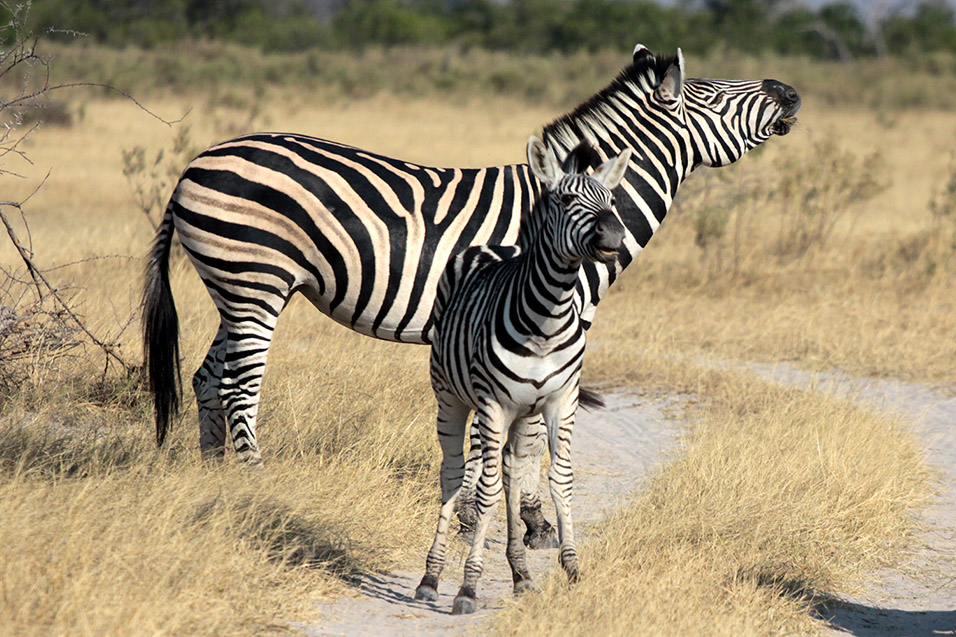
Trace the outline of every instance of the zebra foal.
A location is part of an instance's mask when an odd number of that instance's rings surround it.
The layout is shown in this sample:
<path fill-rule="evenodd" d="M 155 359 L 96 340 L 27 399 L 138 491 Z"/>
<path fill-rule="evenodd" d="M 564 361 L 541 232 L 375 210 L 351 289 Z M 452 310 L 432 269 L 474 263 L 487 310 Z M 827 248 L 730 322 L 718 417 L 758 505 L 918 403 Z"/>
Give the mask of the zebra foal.
<path fill-rule="evenodd" d="M 504 488 L 508 519 L 507 555 L 517 594 L 532 587 L 519 526 L 520 489 L 511 483 L 513 463 L 533 463 L 534 456 L 522 452 L 538 435 L 540 417 L 546 425 L 552 463 L 547 477 L 557 512 L 560 563 L 572 581 L 577 580 L 578 570 L 570 508 L 573 476 L 570 455 L 570 440 L 579 394 L 579 378 L 585 346 L 585 327 L 574 297 L 583 262 L 608 263 L 616 259 L 625 237 L 625 227 L 612 209 L 614 202 L 611 192 L 623 179 L 631 152 L 628 148 L 596 169 L 592 176 L 584 174 L 597 152 L 583 141 L 559 164 L 553 150 L 533 136 L 528 145 L 529 168 L 545 188 L 534 209 L 535 229 L 526 252 L 517 247 L 479 246 L 468 248 L 452 259 L 440 279 L 433 315 L 431 380 L 438 404 L 437 431 L 444 458 L 441 465 L 442 504 L 435 539 L 427 557 L 425 574 L 416 591 L 416 599 L 437 600 L 437 582 L 444 563 L 447 530 L 465 474 L 463 447 L 471 412 L 476 412 L 481 451 L 482 472 L 477 484 L 477 521 L 463 583 L 453 603 L 453 615 L 476 611 L 476 586 L 482 571 L 484 542 L 491 516 Z M 503 470 L 499 469 L 504 444 L 508 447 Z"/>

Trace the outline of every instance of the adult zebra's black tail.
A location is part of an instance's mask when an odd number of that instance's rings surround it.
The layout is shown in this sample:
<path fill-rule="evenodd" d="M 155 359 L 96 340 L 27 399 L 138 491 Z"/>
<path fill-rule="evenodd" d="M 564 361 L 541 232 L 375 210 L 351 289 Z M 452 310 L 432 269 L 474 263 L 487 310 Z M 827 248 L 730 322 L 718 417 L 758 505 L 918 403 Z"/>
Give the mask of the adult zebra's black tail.
<path fill-rule="evenodd" d="M 150 390 L 154 395 L 157 445 L 163 445 L 172 418 L 179 411 L 181 388 L 179 357 L 179 335 L 178 318 L 169 281 L 168 260 L 174 227 L 171 204 L 166 210 L 146 267 L 143 302 L 144 312 L 143 323 L 144 363 L 148 371 Z"/>

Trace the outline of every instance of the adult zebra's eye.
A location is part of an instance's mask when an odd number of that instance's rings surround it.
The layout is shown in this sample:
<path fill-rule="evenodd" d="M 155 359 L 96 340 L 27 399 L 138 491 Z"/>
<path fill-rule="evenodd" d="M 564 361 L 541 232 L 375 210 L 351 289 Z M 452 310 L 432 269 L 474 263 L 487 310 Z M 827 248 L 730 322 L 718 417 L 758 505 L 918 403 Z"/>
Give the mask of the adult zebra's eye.
<path fill-rule="evenodd" d="M 568 206 L 572 204 L 574 200 L 574 196 L 571 194 L 563 194 L 560 198 L 563 205 Z"/>

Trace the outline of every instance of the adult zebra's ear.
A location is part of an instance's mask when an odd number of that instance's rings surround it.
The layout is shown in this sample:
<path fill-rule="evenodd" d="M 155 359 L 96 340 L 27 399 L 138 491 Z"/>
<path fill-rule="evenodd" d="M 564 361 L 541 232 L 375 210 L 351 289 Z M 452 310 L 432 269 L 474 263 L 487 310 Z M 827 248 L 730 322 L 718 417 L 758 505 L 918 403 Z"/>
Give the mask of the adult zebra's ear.
<path fill-rule="evenodd" d="M 527 150 L 528 160 L 532 173 L 549 188 L 555 184 L 563 175 L 563 172 L 553 150 L 547 145 L 535 136 L 529 138 Z"/>
<path fill-rule="evenodd" d="M 681 97 L 684 73 L 684 62 L 681 49 L 678 47 L 675 59 L 666 72 L 660 84 L 656 90 L 656 93 L 661 101 L 665 102 L 672 102 L 677 100 Z"/>
<path fill-rule="evenodd" d="M 601 183 L 611 191 L 618 186 L 622 180 L 626 172 L 631 154 L 631 148 L 625 148 L 618 156 L 604 163 L 595 170 L 592 177 Z"/>

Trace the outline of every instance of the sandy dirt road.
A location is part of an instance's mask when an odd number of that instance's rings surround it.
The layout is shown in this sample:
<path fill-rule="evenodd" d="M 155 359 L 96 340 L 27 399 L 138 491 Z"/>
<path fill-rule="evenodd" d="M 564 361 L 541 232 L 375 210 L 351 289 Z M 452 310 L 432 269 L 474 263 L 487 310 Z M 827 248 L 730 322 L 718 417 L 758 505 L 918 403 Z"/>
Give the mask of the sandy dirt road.
<path fill-rule="evenodd" d="M 506 531 L 502 514 L 497 516 L 489 533 L 489 549 L 485 554 L 485 570 L 478 586 L 479 611 L 469 616 L 450 616 L 453 598 L 461 582 L 463 563 L 468 551 L 464 543 L 453 541 L 449 544 L 448 561 L 439 586 L 440 599 L 435 603 L 413 601 L 414 591 L 422 575 L 427 546 L 422 546 L 422 570 L 396 572 L 385 575 L 364 575 L 356 581 L 356 595 L 319 607 L 326 620 L 314 625 L 294 625 L 305 634 L 313 636 L 352 636 L 473 635 L 482 633 L 492 615 L 512 593 L 511 575 L 504 554 Z M 625 391 L 606 395 L 607 408 L 597 412 L 579 411 L 572 441 L 575 476 L 573 515 L 578 543 L 587 536 L 589 523 L 595 522 L 626 502 L 629 496 L 640 487 L 641 479 L 666 451 L 673 448 L 682 427 L 672 416 L 679 401 L 673 398 L 641 397 Z M 528 551 L 530 571 L 538 578 L 557 565 L 556 550 Z M 549 518 L 554 521 L 549 496 L 542 492 Z"/>
<path fill-rule="evenodd" d="M 889 380 L 851 377 L 840 373 L 812 374 L 787 365 L 747 365 L 751 370 L 767 380 L 842 396 L 869 408 L 899 413 L 914 430 L 923 444 L 929 464 L 938 471 L 937 496 L 932 505 L 923 512 L 922 519 L 927 531 L 919 535 L 914 553 L 898 567 L 874 574 L 874 582 L 861 596 L 842 595 L 822 613 L 831 625 L 830 635 L 848 634 L 877 637 L 905 635 L 911 636 L 956 635 L 956 387 L 937 389 L 918 384 Z"/>
<path fill-rule="evenodd" d="M 898 412 L 923 442 L 929 463 L 939 471 L 938 496 L 922 517 L 928 529 L 917 538 L 918 547 L 900 567 L 873 574 L 873 584 L 860 596 L 839 595 L 821 613 L 829 624 L 828 633 L 878 637 L 901 636 L 956 635 L 956 390 L 941 391 L 921 385 L 882 380 L 854 378 L 839 374 L 812 374 L 787 365 L 717 364 L 713 366 L 752 372 L 769 381 L 842 396 L 869 408 Z M 504 555 L 504 517 L 499 514 L 489 534 L 490 545 L 478 593 L 481 610 L 466 618 L 449 614 L 468 548 L 462 542 L 450 545 L 448 563 L 439 588 L 440 600 L 434 604 L 412 600 L 422 570 L 363 576 L 356 581 L 354 595 L 320 607 L 323 619 L 317 624 L 294 624 L 295 628 L 309 636 L 453 635 L 480 634 L 487 628 L 491 617 L 511 595 L 511 579 Z M 620 390 L 608 396 L 608 409 L 594 413 L 580 412 L 573 439 L 575 470 L 574 514 L 578 538 L 586 538 L 589 526 L 623 504 L 641 485 L 642 478 L 675 447 L 684 423 L 673 415 L 680 413 L 678 397 L 644 396 Z M 529 564 L 535 577 L 556 566 L 555 551 L 529 551 Z M 427 548 L 422 546 L 422 568 Z"/>

